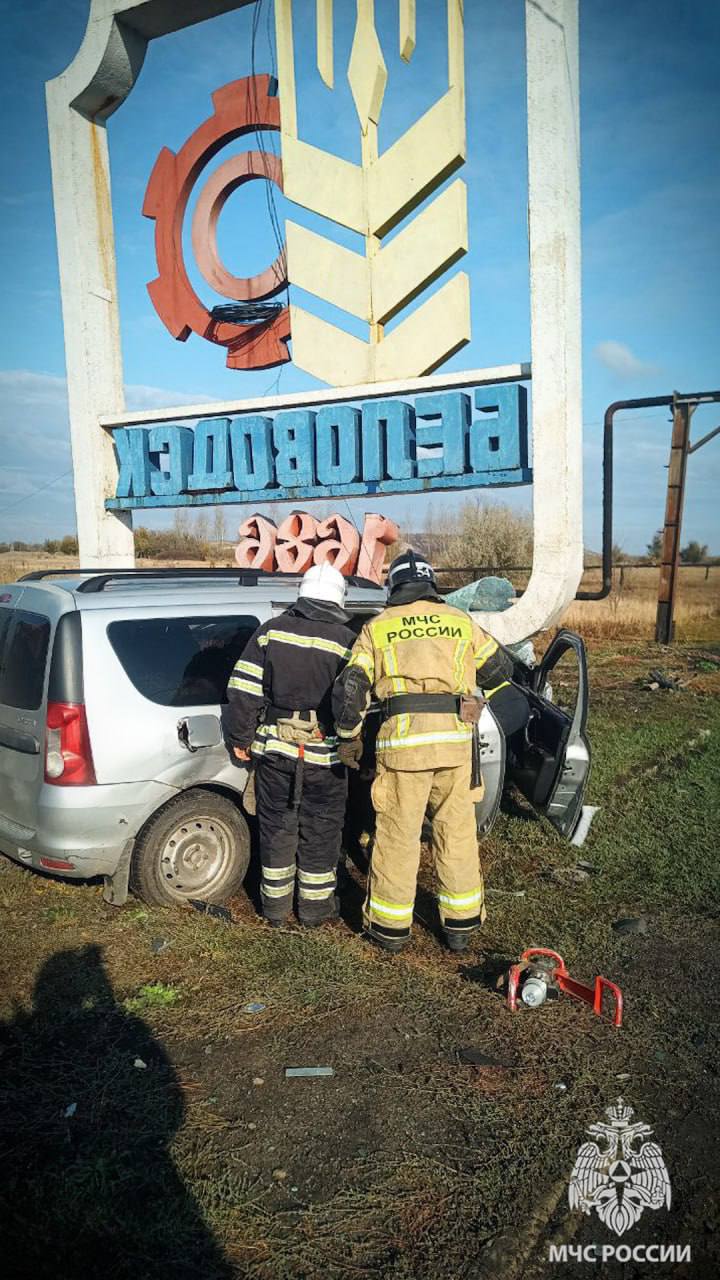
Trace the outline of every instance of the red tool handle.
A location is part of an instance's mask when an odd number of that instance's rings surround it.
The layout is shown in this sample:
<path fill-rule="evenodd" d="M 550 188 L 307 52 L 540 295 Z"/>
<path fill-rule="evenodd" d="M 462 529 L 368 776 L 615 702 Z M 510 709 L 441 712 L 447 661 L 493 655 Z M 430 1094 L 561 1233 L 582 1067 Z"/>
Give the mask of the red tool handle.
<path fill-rule="evenodd" d="M 595 981 L 595 994 L 594 1011 L 598 1014 L 602 1014 L 602 998 L 603 988 L 607 989 L 614 997 L 614 1003 L 613 1022 L 616 1027 L 622 1026 L 623 1010 L 623 997 L 620 988 L 613 982 L 599 975 Z"/>
<path fill-rule="evenodd" d="M 561 990 L 588 1004 L 592 1007 L 595 1014 L 602 1016 L 602 1008 L 603 990 L 607 988 L 614 996 L 613 1024 L 618 1028 L 622 1023 L 623 1001 L 622 994 L 618 986 L 605 978 L 601 976 L 596 977 L 593 988 L 572 979 L 566 972 L 557 974 L 558 982 Z"/>
<path fill-rule="evenodd" d="M 516 1011 L 517 1007 L 517 992 L 520 973 L 523 966 L 519 963 L 511 966 L 508 976 L 508 983 L 507 1004 L 511 1011 Z"/>
<path fill-rule="evenodd" d="M 535 956 L 545 956 L 553 958 L 558 963 L 558 974 L 563 974 L 567 972 L 562 958 L 556 951 L 545 948 L 528 948 L 521 953 L 520 962 L 525 962 Z"/>

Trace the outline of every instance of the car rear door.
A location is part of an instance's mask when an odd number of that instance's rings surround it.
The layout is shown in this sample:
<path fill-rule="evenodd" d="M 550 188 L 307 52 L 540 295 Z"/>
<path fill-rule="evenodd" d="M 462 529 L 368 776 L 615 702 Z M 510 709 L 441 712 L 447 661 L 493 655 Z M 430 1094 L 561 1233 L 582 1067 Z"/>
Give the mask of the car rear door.
<path fill-rule="evenodd" d="M 0 837 L 4 831 L 18 845 L 32 838 L 36 827 L 38 797 L 44 778 L 45 707 L 48 663 L 53 631 L 61 606 L 45 592 L 30 592 L 18 585 L 0 588 Z"/>
<path fill-rule="evenodd" d="M 538 668 L 517 670 L 518 682 L 522 682 L 531 707 L 531 717 L 527 728 L 509 741 L 506 774 L 537 811 L 545 815 L 561 835 L 570 840 L 580 820 L 591 765 L 591 753 L 586 731 L 588 704 L 588 677 L 585 647 L 580 637 L 564 628 L 556 634 Z M 559 661 L 566 655 L 570 657 L 574 705 L 562 707 L 544 695 Z"/>
<path fill-rule="evenodd" d="M 259 623 L 262 611 L 253 603 L 244 608 L 242 600 L 232 604 L 177 603 L 152 606 L 139 599 L 137 606 L 87 607 L 83 609 L 83 660 L 88 721 L 97 778 L 101 783 L 157 780 L 182 788 L 201 781 L 218 780 L 225 769 L 232 783 L 237 780 L 220 732 L 220 708 L 234 663 Z"/>

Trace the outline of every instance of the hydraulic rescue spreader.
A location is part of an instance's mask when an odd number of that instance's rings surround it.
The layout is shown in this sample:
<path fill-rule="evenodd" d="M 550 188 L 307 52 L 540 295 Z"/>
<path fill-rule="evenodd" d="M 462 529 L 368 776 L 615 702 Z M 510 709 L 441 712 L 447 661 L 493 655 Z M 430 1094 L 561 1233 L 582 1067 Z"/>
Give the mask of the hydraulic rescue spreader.
<path fill-rule="evenodd" d="M 582 984 L 570 976 L 562 958 L 557 952 L 544 948 L 528 948 L 522 952 L 519 961 L 510 968 L 508 979 L 507 1002 L 509 1009 L 516 1011 L 519 998 L 527 1007 L 537 1008 L 549 998 L 557 998 L 562 991 L 590 1005 L 596 1015 L 603 1016 L 603 994 L 608 991 L 613 997 L 612 1021 L 616 1027 L 622 1026 L 623 1004 L 622 992 L 616 984 L 601 976 L 596 976 L 593 987 Z"/>

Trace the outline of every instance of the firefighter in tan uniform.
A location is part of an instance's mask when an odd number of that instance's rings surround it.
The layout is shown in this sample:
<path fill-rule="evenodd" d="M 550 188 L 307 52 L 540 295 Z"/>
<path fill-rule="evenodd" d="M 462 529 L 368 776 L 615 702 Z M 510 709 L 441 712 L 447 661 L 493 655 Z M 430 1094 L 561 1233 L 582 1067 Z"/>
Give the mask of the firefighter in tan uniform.
<path fill-rule="evenodd" d="M 369 938 L 389 951 L 398 951 L 409 941 L 420 853 L 420 834 L 427 810 L 432 822 L 432 841 L 439 887 L 439 911 L 448 948 L 462 952 L 485 918 L 483 882 L 479 856 L 471 781 L 473 723 L 479 718 L 480 702 L 473 696 L 478 685 L 491 694 L 506 685 L 513 669 L 510 658 L 466 613 L 447 605 L 437 591 L 433 569 L 411 550 L 393 561 L 388 574 L 388 606 L 362 629 L 347 666 L 334 684 L 333 712 L 340 743 L 337 753 L 345 764 L 357 768 L 362 754 L 361 728 L 372 697 L 380 700 L 382 719 L 376 745 L 378 770 L 371 790 L 377 825 L 363 919 Z"/>

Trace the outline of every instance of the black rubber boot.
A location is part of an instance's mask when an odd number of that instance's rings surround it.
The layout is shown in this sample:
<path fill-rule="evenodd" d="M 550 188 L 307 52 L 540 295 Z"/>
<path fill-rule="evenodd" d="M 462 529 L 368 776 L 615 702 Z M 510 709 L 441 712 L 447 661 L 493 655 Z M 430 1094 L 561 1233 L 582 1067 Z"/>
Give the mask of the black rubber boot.
<path fill-rule="evenodd" d="M 391 954 L 398 954 L 407 946 L 410 940 L 409 938 L 392 939 L 390 938 L 383 938 L 369 931 L 365 931 L 362 936 L 366 940 L 375 946 Z"/>
<path fill-rule="evenodd" d="M 469 947 L 472 935 L 466 931 L 446 930 L 444 934 L 447 947 L 451 952 L 456 953 L 465 952 Z"/>

